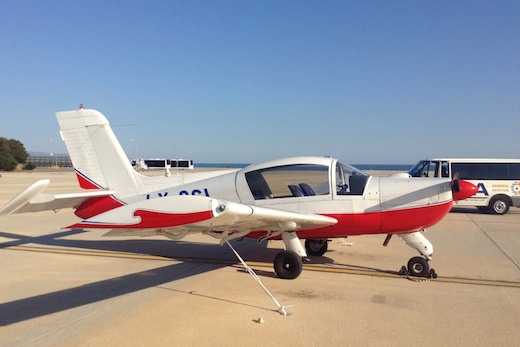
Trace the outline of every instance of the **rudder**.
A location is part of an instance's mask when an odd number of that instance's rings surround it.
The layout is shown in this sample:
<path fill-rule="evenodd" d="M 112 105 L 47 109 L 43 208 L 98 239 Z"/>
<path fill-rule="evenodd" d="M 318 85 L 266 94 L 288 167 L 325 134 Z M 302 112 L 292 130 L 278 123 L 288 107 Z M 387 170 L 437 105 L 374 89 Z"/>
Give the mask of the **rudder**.
<path fill-rule="evenodd" d="M 57 112 L 56 116 L 61 129 L 60 133 L 66 145 L 80 185 L 83 189 L 109 189 L 121 196 L 137 194 L 137 187 L 136 174 L 121 146 L 114 134 L 105 116 L 96 110 L 88 109 L 78 109 L 80 110 Z"/>

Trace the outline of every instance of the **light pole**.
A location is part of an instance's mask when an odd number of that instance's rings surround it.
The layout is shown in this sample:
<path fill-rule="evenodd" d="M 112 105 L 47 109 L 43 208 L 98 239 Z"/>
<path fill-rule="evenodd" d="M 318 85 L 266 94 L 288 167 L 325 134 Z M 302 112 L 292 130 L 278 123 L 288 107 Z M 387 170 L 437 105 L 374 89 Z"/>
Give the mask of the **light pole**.
<path fill-rule="evenodd" d="M 138 167 L 137 149 L 137 145 L 136 141 L 133 138 L 129 141 L 133 142 L 134 146 L 134 151 L 135 165 L 135 169 L 139 168 Z"/>
<path fill-rule="evenodd" d="M 56 150 L 57 143 L 51 138 L 49 139 L 52 143 L 53 141 L 54 147 L 54 153 L 51 153 L 51 156 L 54 156 L 55 162 L 55 167 L 57 170 L 58 166 L 58 162 Z"/>

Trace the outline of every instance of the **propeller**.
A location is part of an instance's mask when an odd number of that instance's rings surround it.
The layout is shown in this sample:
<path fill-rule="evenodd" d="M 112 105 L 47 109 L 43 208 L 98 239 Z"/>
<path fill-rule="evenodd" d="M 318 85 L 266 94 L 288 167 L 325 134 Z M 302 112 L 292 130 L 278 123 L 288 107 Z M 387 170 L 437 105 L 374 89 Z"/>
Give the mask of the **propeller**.
<path fill-rule="evenodd" d="M 463 200 L 469 198 L 474 195 L 478 192 L 478 187 L 471 183 L 460 179 L 458 172 L 455 172 L 451 183 L 453 199 L 455 201 Z"/>

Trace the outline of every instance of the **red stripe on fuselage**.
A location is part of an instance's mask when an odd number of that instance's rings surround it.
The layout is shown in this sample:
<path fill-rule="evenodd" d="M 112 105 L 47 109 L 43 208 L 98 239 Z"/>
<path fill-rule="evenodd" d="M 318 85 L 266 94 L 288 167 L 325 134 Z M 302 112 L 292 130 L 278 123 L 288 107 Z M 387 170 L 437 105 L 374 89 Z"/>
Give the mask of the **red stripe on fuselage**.
<path fill-rule="evenodd" d="M 453 203 L 451 200 L 445 203 L 415 208 L 395 210 L 390 210 L 370 213 L 348 214 L 324 214 L 324 215 L 337 219 L 338 223 L 332 226 L 314 229 L 297 231 L 298 235 L 301 239 L 316 238 L 333 238 L 367 234 L 395 234 L 419 231 L 437 224 L 451 209 Z M 247 237 L 252 237 L 257 238 L 265 236 L 265 232 L 251 232 Z"/>

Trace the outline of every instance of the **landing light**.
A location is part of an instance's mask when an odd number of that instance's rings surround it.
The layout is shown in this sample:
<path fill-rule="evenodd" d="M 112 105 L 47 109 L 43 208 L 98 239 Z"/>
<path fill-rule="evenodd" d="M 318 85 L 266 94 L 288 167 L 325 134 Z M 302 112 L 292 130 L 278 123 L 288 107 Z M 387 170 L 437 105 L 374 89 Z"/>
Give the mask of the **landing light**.
<path fill-rule="evenodd" d="M 226 205 L 222 204 L 221 203 L 218 207 L 217 205 L 216 211 L 217 213 L 221 213 L 225 211 L 226 209 Z"/>

